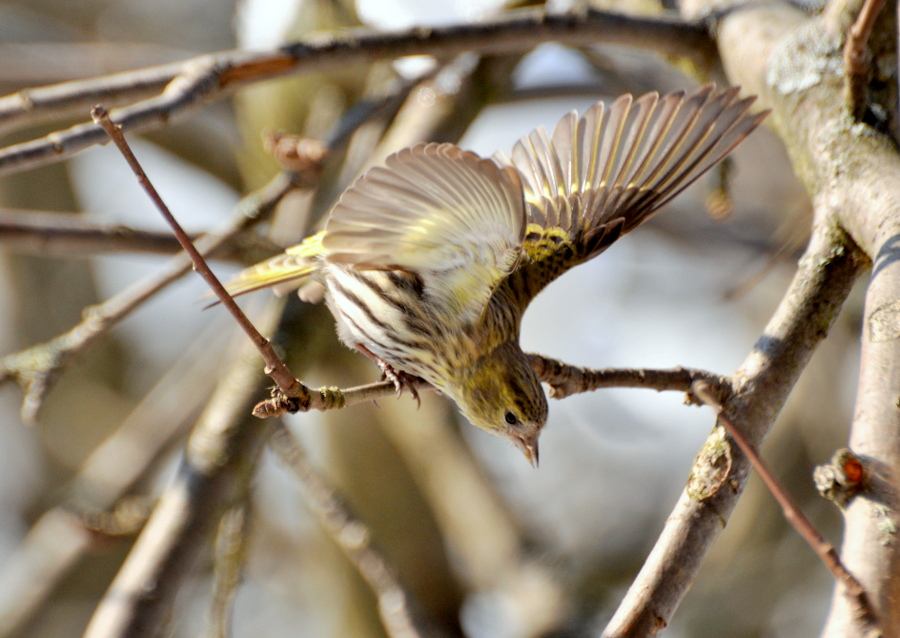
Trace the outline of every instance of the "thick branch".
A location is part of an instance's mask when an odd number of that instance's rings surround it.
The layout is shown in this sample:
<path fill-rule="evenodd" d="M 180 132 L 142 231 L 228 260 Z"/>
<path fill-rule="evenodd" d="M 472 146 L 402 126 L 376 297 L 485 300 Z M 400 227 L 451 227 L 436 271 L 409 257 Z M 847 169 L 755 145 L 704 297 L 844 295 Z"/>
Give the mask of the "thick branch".
<path fill-rule="evenodd" d="M 845 564 L 868 590 L 888 636 L 900 633 L 900 553 L 896 541 L 885 542 L 885 531 L 900 526 L 900 506 L 896 496 L 900 491 L 896 469 L 900 464 L 900 411 L 895 408 L 900 391 L 900 313 L 900 262 L 897 257 L 900 244 L 900 158 L 890 137 L 853 120 L 842 97 L 844 73 L 840 43 L 843 27 L 855 19 L 847 11 L 858 10 L 862 2 L 833 3 L 823 17 L 807 20 L 801 13 L 787 7 L 759 7 L 731 13 L 720 26 L 720 51 L 732 81 L 762 94 L 774 113 L 769 119 L 783 137 L 795 167 L 820 212 L 848 231 L 855 242 L 874 262 L 873 275 L 866 292 L 861 369 L 855 414 L 850 436 L 850 447 L 868 464 L 876 477 L 865 497 L 857 497 L 846 510 L 846 528 L 841 552 Z M 860 636 L 851 607 L 837 595 L 824 636 Z M 875 28 L 889 28 L 889 20 L 876 21 Z"/>
<path fill-rule="evenodd" d="M 725 404 L 725 413 L 757 447 L 773 422 L 817 345 L 824 339 L 849 291 L 865 264 L 855 251 L 847 248 L 843 233 L 819 224 L 788 291 L 752 352 L 733 377 L 734 397 Z M 692 472 L 691 485 L 704 488 L 685 490 L 655 546 L 618 610 L 604 632 L 604 637 L 653 636 L 666 626 L 697 572 L 704 557 L 723 528 L 744 487 L 750 468 L 746 458 L 738 451 L 722 447 L 729 445 L 715 432 L 699 455 Z M 720 462 L 724 449 L 731 460 L 723 475 Z"/>

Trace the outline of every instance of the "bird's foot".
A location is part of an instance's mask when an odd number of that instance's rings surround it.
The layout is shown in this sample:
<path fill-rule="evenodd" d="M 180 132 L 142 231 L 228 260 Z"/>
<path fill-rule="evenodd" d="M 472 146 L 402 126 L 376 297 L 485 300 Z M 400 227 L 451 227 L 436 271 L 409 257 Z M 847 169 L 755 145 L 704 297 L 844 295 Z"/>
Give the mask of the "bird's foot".
<path fill-rule="evenodd" d="M 408 390 L 411 396 L 416 400 L 419 407 L 421 406 L 421 400 L 416 387 L 418 377 L 396 369 L 388 363 L 370 351 L 367 347 L 362 344 L 356 343 L 357 349 L 368 357 L 378 366 L 382 373 L 381 380 L 390 380 L 393 384 L 396 390 L 398 398 L 402 395 L 404 389 Z"/>

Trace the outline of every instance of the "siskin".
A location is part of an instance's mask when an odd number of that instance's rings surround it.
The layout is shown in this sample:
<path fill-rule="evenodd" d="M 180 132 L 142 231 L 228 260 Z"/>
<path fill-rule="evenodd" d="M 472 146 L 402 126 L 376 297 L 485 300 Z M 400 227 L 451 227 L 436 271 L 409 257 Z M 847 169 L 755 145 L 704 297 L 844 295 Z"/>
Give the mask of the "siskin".
<path fill-rule="evenodd" d="M 549 412 L 544 392 L 519 343 L 520 321 L 530 301 L 549 283 L 570 268 L 598 255 L 624 234 L 638 226 L 732 150 L 760 123 L 767 113 L 747 114 L 754 97 L 737 100 L 738 88 L 718 91 L 710 84 L 687 96 L 682 92 L 619 97 L 608 107 L 599 102 L 580 118 L 573 112 L 562 118 L 551 136 L 541 127 L 516 143 L 510 156 L 485 159 L 450 144 L 422 143 L 389 156 L 384 166 L 371 169 L 344 192 L 332 210 L 324 230 L 278 256 L 241 272 L 227 287 L 234 295 L 270 286 L 300 288 L 301 297 L 311 301 L 325 297 L 342 342 L 373 359 L 400 390 L 417 376 L 456 402 L 464 415 L 476 426 L 513 442 L 535 467 L 538 462 L 538 438 Z"/>

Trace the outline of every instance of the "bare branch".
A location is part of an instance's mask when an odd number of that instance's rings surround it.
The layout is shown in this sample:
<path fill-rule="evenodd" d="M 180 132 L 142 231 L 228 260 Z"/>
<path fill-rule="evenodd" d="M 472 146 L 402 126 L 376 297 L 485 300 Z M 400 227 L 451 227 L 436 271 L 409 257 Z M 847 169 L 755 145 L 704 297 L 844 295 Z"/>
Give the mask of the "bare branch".
<path fill-rule="evenodd" d="M 720 52 L 734 82 L 761 93 L 773 113 L 769 120 L 784 140 L 798 174 L 808 188 L 819 218 L 829 218 L 831 224 L 845 229 L 859 248 L 873 261 L 873 274 L 866 288 L 860 380 L 848 447 L 865 460 L 874 475 L 869 490 L 855 498 L 844 512 L 846 524 L 841 553 L 844 562 L 868 591 L 886 631 L 896 633 L 900 623 L 900 608 L 894 603 L 900 596 L 900 546 L 892 539 L 900 521 L 899 483 L 894 468 L 900 467 L 900 411 L 896 407 L 900 375 L 900 339 L 897 301 L 900 297 L 900 261 L 896 258 L 900 239 L 900 160 L 895 142 L 886 135 L 852 119 L 842 98 L 844 77 L 839 39 L 849 13 L 862 3 L 832 2 L 821 18 L 809 18 L 789 7 L 758 6 L 729 14 L 719 26 Z M 836 595 L 824 637 L 860 637 L 853 609 L 842 595 Z M 887 29 L 892 21 L 875 21 L 874 30 Z M 896 33 L 888 33 L 878 40 L 896 42 Z M 823 60 L 829 60 L 829 69 L 823 70 Z"/>
<path fill-rule="evenodd" d="M 701 380 L 716 389 L 717 396 L 727 396 L 731 385 L 727 378 L 707 371 L 679 367 L 668 370 L 650 369 L 593 369 L 574 366 L 536 354 L 528 354 L 529 361 L 539 378 L 550 386 L 550 397 L 561 399 L 577 393 L 594 391 L 600 388 L 620 387 L 653 389 L 659 391 L 675 391 L 690 392 L 694 382 Z"/>
<path fill-rule="evenodd" d="M 219 522 L 215 545 L 215 557 L 213 589 L 208 621 L 205 633 L 206 638 L 227 638 L 232 635 L 231 628 L 231 615 L 234 601 L 243 571 L 245 559 L 250 514 L 248 504 L 244 503 L 236 506 L 224 514 Z"/>
<path fill-rule="evenodd" d="M 96 537 L 72 511 L 81 509 L 110 510 L 142 478 L 165 450 L 186 433 L 189 416 L 200 409 L 215 381 L 212 373 L 219 355 L 208 336 L 196 341 L 133 410 L 114 433 L 96 447 L 63 491 L 65 502 L 41 515 L 11 556 L 5 560 L 0 571 L 0 636 L 21 635 L 21 629 L 39 610 L 61 581 L 95 544 Z"/>
<path fill-rule="evenodd" d="M 16 251 L 56 257 L 81 257 L 112 253 L 141 253 L 171 255 L 181 251 L 181 246 L 171 233 L 141 230 L 118 224 L 95 220 L 90 215 L 29 210 L 16 210 L 2 209 L 0 213 L 0 240 L 5 248 Z M 229 237 L 228 241 L 209 253 L 209 258 L 251 264 L 277 253 L 282 249 L 257 235 L 243 233 Z M 198 239 L 200 235 L 191 235 L 192 240 Z"/>
<path fill-rule="evenodd" d="M 863 7 L 854 23 L 848 31 L 843 51 L 843 58 L 845 69 L 845 77 L 844 94 L 847 106 L 854 119 L 861 120 L 868 106 L 867 100 L 870 64 L 867 44 L 877 17 L 884 5 L 884 0 L 865 0 Z"/>
<path fill-rule="evenodd" d="M 825 540 L 776 479 L 760 456 L 755 448 L 726 414 L 722 404 L 711 392 L 712 388 L 703 381 L 693 383 L 692 392 L 703 402 L 715 410 L 718 422 L 722 425 L 751 463 L 781 507 L 786 519 L 806 541 L 845 589 L 845 593 L 856 610 L 855 616 L 862 632 L 883 635 L 874 609 L 867 593 L 857 579 L 843 565 L 833 545 Z"/>
<path fill-rule="evenodd" d="M 247 345 L 226 373 L 219 376 L 219 383 L 193 430 L 176 478 L 161 496 L 158 504 L 119 572 L 97 608 L 85 634 L 88 638 L 103 638 L 165 635 L 172 605 L 183 582 L 200 560 L 223 513 L 243 500 L 258 457 L 271 431 L 268 422 L 247 422 L 249 410 L 259 390 L 258 352 Z M 281 310 L 281 302 L 273 298 L 256 323 L 269 331 L 273 330 Z"/>
<path fill-rule="evenodd" d="M 278 385 L 280 390 L 289 396 L 298 391 L 301 384 L 287 368 L 275 352 L 270 342 L 261 334 L 247 317 L 212 271 L 200 253 L 170 211 L 143 170 L 126 141 L 120 127 L 112 122 L 107 111 L 99 106 L 92 109 L 92 117 L 111 138 L 128 163 L 139 182 L 171 228 L 182 247 L 191 259 L 193 269 L 201 275 L 216 295 L 219 300 L 232 315 L 238 324 L 258 349 L 266 364 L 266 372 Z"/>
<path fill-rule="evenodd" d="M 743 365 L 732 377 L 733 397 L 725 404 L 730 414 L 740 414 L 744 434 L 756 446 L 772 424 L 817 345 L 824 339 L 849 291 L 866 264 L 841 232 L 819 224 L 794 278 L 778 309 Z M 655 635 L 666 626 L 697 572 L 705 555 L 723 528 L 745 485 L 749 469 L 747 458 L 714 433 L 698 456 L 691 477 L 692 488 L 683 493 L 655 546 L 603 634 L 605 638 Z M 721 462 L 723 452 L 730 460 L 723 472 Z"/>
<path fill-rule="evenodd" d="M 68 113 L 76 104 L 86 108 L 101 101 L 121 104 L 121 95 L 145 96 L 167 86 L 161 95 L 111 112 L 112 118 L 127 134 L 151 130 L 183 118 L 197 106 L 227 95 L 241 85 L 287 74 L 318 72 L 376 60 L 423 54 L 446 58 L 471 50 L 487 53 L 522 52 L 550 40 L 572 45 L 620 44 L 691 57 L 698 61 L 712 51 L 705 26 L 662 17 L 637 17 L 593 10 L 575 14 L 547 14 L 543 10 L 525 9 L 508 12 L 492 21 L 395 33 L 356 31 L 340 36 L 326 36 L 261 52 L 231 51 L 196 58 L 182 63 L 123 74 L 31 90 L 0 98 L 0 127 L 21 124 L 46 111 L 63 107 Z M 95 124 L 81 124 L 40 139 L 0 149 L 0 175 L 63 159 L 88 147 L 105 142 L 106 134 Z M 106 99 L 116 94 L 116 102 Z"/>
<path fill-rule="evenodd" d="M 102 303 L 84 310 L 84 320 L 69 331 L 46 343 L 33 346 L 0 359 L 0 383 L 14 379 L 23 389 L 25 394 L 21 411 L 25 423 L 34 423 L 44 398 L 72 358 L 86 348 L 164 287 L 177 280 L 190 270 L 190 262 L 184 254 L 176 257 L 152 276 L 131 286 Z M 261 190 L 250 194 L 241 201 L 236 210 L 219 231 L 202 237 L 197 243 L 199 253 L 208 253 L 225 243 L 229 237 L 268 214 L 285 195 L 294 188 L 290 174 L 281 173 Z"/>

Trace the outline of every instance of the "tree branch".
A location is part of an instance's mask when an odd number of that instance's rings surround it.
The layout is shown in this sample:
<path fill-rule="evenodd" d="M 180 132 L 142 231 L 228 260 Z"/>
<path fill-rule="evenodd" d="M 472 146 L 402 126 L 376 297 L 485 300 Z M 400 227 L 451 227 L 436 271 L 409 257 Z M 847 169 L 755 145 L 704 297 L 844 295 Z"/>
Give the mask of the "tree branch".
<path fill-rule="evenodd" d="M 819 223 L 787 293 L 752 352 L 732 378 L 733 395 L 724 405 L 727 418 L 740 419 L 744 433 L 756 447 L 771 426 L 815 348 L 825 337 L 854 282 L 866 265 L 841 232 Z M 698 456 L 691 474 L 691 488 L 683 493 L 644 565 L 603 634 L 605 638 L 656 635 L 668 622 L 699 569 L 701 562 L 723 528 L 745 485 L 750 467 L 746 457 L 714 432 Z M 729 459 L 723 470 L 723 455 Z"/>
<path fill-rule="evenodd" d="M 861 367 L 856 407 L 848 446 L 862 459 L 875 478 L 866 494 L 857 496 L 844 512 L 846 524 L 841 559 L 869 592 L 888 636 L 900 632 L 900 551 L 889 530 L 900 528 L 900 485 L 895 469 L 900 466 L 900 411 L 896 407 L 900 386 L 900 316 L 897 301 L 900 297 L 900 192 L 900 158 L 892 138 L 852 119 L 843 99 L 844 73 L 840 40 L 845 24 L 855 21 L 851 13 L 863 4 L 832 2 L 820 18 L 809 19 L 789 7 L 755 7 L 729 14 L 719 26 L 719 49 L 733 82 L 742 83 L 749 91 L 759 91 L 773 112 L 769 119 L 784 141 L 800 178 L 804 181 L 820 217 L 829 217 L 834 225 L 844 228 L 873 263 L 873 274 L 866 291 Z M 828 637 L 862 636 L 850 605 L 837 594 L 824 635 Z M 896 45 L 896 33 L 889 33 L 878 40 Z M 875 22 L 875 29 L 888 29 L 892 22 L 885 20 Z M 895 48 L 884 55 L 896 55 Z"/>
<path fill-rule="evenodd" d="M 386 633 L 393 638 L 418 638 L 435 634 L 424 625 L 410 591 L 404 588 L 394 570 L 373 544 L 370 531 L 366 525 L 354 515 L 340 497 L 310 463 L 303 448 L 297 440 L 280 421 L 275 423 L 270 445 L 303 486 L 307 503 L 317 519 L 370 586 L 377 599 L 379 613 Z"/>
<path fill-rule="evenodd" d="M 550 386 L 550 397 L 560 399 L 579 393 L 594 391 L 600 388 L 619 387 L 654 389 L 658 391 L 680 391 L 688 393 L 696 381 L 705 381 L 713 390 L 718 397 L 727 397 L 731 385 L 727 378 L 707 371 L 679 367 L 667 370 L 653 369 L 593 369 L 573 366 L 554 359 L 535 354 L 528 354 L 529 361 L 539 378 Z"/>
<path fill-rule="evenodd" d="M 174 258 L 158 272 L 144 280 L 137 282 L 104 302 L 84 310 L 84 320 L 69 331 L 49 341 L 0 358 L 0 383 L 10 380 L 16 380 L 24 392 L 21 414 L 26 423 L 34 422 L 44 399 L 72 358 L 82 351 L 160 290 L 190 271 L 190 261 L 182 254 Z M 294 188 L 290 174 L 282 173 L 261 190 L 250 194 L 241 201 L 232 215 L 217 232 L 203 236 L 196 244 L 199 252 L 204 255 L 220 246 L 243 228 L 257 222 L 272 210 L 285 194 Z"/>
<path fill-rule="evenodd" d="M 182 248 L 172 233 L 141 230 L 118 224 L 99 221 L 84 214 L 2 209 L 0 213 L 0 240 L 5 248 L 16 251 L 56 257 L 84 257 L 102 254 L 125 252 L 170 255 L 180 252 Z M 226 242 L 210 252 L 208 258 L 237 262 L 250 265 L 280 252 L 281 248 L 257 235 L 242 233 L 230 236 Z M 192 235 L 193 240 L 199 239 L 199 235 Z"/>
<path fill-rule="evenodd" d="M 593 10 L 576 14 L 548 14 L 536 8 L 506 12 L 494 20 L 463 25 L 389 33 L 358 30 L 339 36 L 329 35 L 261 52 L 231 51 L 199 57 L 182 63 L 30 90 L 0 98 L 0 127 L 20 125 L 56 109 L 66 113 L 79 106 L 86 109 L 100 101 L 121 105 L 124 96 L 143 98 L 165 88 L 161 95 L 111 111 L 111 117 L 127 134 L 152 130 L 183 118 L 198 106 L 227 95 L 244 84 L 284 75 L 325 71 L 357 63 L 423 54 L 444 58 L 471 50 L 487 53 L 522 52 L 549 41 L 575 45 L 619 44 L 690 57 L 701 64 L 712 51 L 705 26 L 664 17 L 638 17 Z M 107 139 L 100 127 L 85 123 L 27 142 L 0 149 L 0 174 L 6 174 L 61 160 Z"/>

